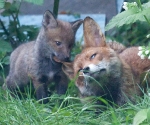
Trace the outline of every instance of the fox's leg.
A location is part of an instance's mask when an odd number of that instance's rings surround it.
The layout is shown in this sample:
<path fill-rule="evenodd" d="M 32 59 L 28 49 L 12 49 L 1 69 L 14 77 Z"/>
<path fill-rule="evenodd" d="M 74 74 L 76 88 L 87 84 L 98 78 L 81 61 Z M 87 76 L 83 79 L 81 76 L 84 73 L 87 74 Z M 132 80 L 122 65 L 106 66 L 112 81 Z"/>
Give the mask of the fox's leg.
<path fill-rule="evenodd" d="M 69 81 L 67 77 L 64 73 L 65 72 L 61 71 L 56 75 L 54 76 L 54 80 L 56 84 L 56 89 L 58 94 L 65 94 L 67 90 L 68 84 Z"/>
<path fill-rule="evenodd" d="M 43 99 L 44 100 L 39 101 L 41 102 L 39 103 L 45 103 L 43 104 L 48 103 L 49 100 L 48 99 L 44 99 L 45 98 L 49 97 L 48 96 L 47 88 L 47 84 L 46 83 L 42 83 L 37 80 L 36 81 L 34 78 L 33 83 L 35 89 L 36 95 L 37 100 Z"/>

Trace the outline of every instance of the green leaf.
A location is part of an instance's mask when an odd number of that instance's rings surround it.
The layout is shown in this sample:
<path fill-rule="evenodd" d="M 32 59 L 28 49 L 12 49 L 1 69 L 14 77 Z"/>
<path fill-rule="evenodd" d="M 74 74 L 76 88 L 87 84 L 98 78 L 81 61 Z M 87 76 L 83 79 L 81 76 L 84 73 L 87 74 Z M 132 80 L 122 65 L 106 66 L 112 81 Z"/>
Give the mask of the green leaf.
<path fill-rule="evenodd" d="M 1 61 L 5 56 L 7 54 L 5 52 L 1 52 L 0 50 L 0 63 Z"/>
<path fill-rule="evenodd" d="M 149 8 L 150 6 L 150 1 L 142 5 L 143 8 Z"/>
<path fill-rule="evenodd" d="M 143 121 L 147 119 L 147 117 L 148 109 L 143 109 L 139 111 L 135 116 L 133 120 L 133 125 L 138 125 L 142 123 Z"/>
<path fill-rule="evenodd" d="M 2 63 L 8 65 L 9 63 L 10 56 L 8 56 L 4 57 L 4 59 L 2 61 Z"/>
<path fill-rule="evenodd" d="M 9 43 L 5 41 L 1 41 L 0 39 L 0 52 L 11 52 L 12 51 L 12 47 L 11 47 L 10 43 Z"/>
<path fill-rule="evenodd" d="M 5 1 L 4 0 L 0 0 L 0 9 L 3 9 L 5 4 Z"/>
<path fill-rule="evenodd" d="M 39 5 L 42 5 L 44 0 L 23 0 L 27 2 L 28 2 Z"/>
<path fill-rule="evenodd" d="M 150 124 L 150 109 L 149 107 L 147 114 L 147 119 Z"/>
<path fill-rule="evenodd" d="M 106 25 L 105 29 L 106 31 L 112 29 L 114 27 L 119 27 L 125 24 L 130 24 L 135 22 L 139 20 L 140 21 L 145 21 L 147 20 L 143 17 L 146 16 L 149 20 L 150 18 L 150 2 L 147 3 L 143 5 L 143 10 L 141 10 L 137 7 L 132 8 L 121 13 L 112 18 L 112 20 L 110 20 L 110 22 Z"/>

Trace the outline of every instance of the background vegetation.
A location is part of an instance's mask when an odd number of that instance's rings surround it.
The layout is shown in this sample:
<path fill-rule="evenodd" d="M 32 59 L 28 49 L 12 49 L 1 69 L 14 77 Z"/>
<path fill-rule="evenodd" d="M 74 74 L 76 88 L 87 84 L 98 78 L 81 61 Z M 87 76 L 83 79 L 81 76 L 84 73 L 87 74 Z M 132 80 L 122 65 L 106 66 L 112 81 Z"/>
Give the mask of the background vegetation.
<path fill-rule="evenodd" d="M 107 36 L 108 40 L 109 38 L 117 41 L 122 43 L 127 46 L 140 45 L 140 46 L 143 45 L 149 45 L 150 39 L 146 37 L 149 32 L 150 34 L 150 24 L 146 22 L 142 21 L 142 22 L 138 20 L 134 21 L 136 22 L 128 23 L 127 24 L 125 20 L 124 22 L 124 26 L 123 24 L 121 27 L 115 27 L 115 28 L 112 33 Z M 132 2 L 136 2 L 140 0 L 127 0 L 125 1 Z M 141 0 L 141 3 L 146 3 L 150 0 Z M 123 19 L 124 21 L 126 17 L 124 17 Z M 122 13 L 124 10 L 125 9 L 122 9 Z"/>
<path fill-rule="evenodd" d="M 98 105 L 93 104 L 96 100 L 102 99 L 101 98 L 91 97 L 91 102 L 85 104 L 81 104 L 77 92 L 78 91 L 75 86 L 73 81 L 71 81 L 68 88 L 66 95 L 62 95 L 61 97 L 56 94 L 52 94 L 49 98 L 50 102 L 48 104 L 42 105 L 38 103 L 33 96 L 31 91 L 27 88 L 26 93 L 21 93 L 22 99 L 18 98 L 12 98 L 10 91 L 3 91 L 0 86 L 0 124 L 5 125 L 21 125 L 19 124 L 28 125 L 30 124 L 41 125 L 41 124 L 46 125 L 54 124 L 61 125 L 77 125 L 81 124 L 86 125 L 122 125 L 131 125 L 129 124 L 138 125 L 149 125 L 150 121 L 150 97 L 145 93 L 143 98 L 137 98 L 138 102 L 135 106 L 131 102 L 121 107 L 114 106 L 110 106 L 106 100 L 104 100 L 106 106 Z M 8 70 L 9 60 L 9 56 L 13 49 L 22 43 L 35 39 L 37 35 L 39 29 L 35 26 L 25 26 L 20 24 L 18 16 L 19 14 L 19 10 L 22 0 L 14 1 L 16 0 L 7 0 L 9 1 L 0 0 L 0 8 L 4 10 L 0 11 L 1 15 L 0 20 L 0 79 L 0 85 L 2 85 Z M 140 21 L 136 20 L 135 22 L 131 22 L 127 24 L 124 21 L 122 26 L 115 27 L 113 31 L 107 38 L 119 41 L 127 46 L 139 45 L 143 45 L 147 46 L 149 44 L 150 38 L 145 37 L 150 33 L 150 27 L 148 22 L 144 21 Z M 77 43 L 72 53 L 73 58 L 80 51 L 81 47 L 80 42 Z M 59 0 L 55 0 L 53 10 L 57 18 L 58 10 Z M 42 4 L 44 0 L 24 0 L 36 4 Z M 2 17 L 8 17 L 9 21 L 7 27 L 5 23 L 1 18 Z M 139 12 L 139 16 L 141 13 L 139 0 L 137 0 Z M 142 3 L 146 3 L 150 0 L 141 0 Z M 130 2 L 136 2 L 133 0 L 127 0 Z M 148 9 L 150 9 L 149 2 L 148 4 Z M 145 14 L 149 16 L 149 13 Z"/>

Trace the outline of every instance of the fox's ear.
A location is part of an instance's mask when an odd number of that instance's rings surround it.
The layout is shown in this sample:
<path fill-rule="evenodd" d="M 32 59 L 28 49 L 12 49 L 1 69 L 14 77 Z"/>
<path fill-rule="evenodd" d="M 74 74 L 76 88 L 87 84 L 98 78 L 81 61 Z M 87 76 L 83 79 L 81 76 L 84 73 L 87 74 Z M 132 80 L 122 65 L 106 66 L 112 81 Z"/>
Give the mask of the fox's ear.
<path fill-rule="evenodd" d="M 72 26 L 72 28 L 75 34 L 77 30 L 83 22 L 83 20 L 81 19 L 79 20 L 77 20 L 73 22 L 70 22 Z"/>
<path fill-rule="evenodd" d="M 57 21 L 54 17 L 52 13 L 48 10 L 44 13 L 43 18 L 43 19 L 42 23 L 44 27 L 51 26 L 49 27 L 53 28 L 57 27 Z"/>
<path fill-rule="evenodd" d="M 74 77 L 73 63 L 69 62 L 63 62 L 62 69 L 65 74 L 70 78 L 68 79 L 73 79 Z"/>
<path fill-rule="evenodd" d="M 101 30 L 99 26 L 92 18 L 88 17 L 87 16 L 84 20 L 83 24 L 84 34 L 84 47 L 102 47 L 106 46 L 105 37 Z"/>

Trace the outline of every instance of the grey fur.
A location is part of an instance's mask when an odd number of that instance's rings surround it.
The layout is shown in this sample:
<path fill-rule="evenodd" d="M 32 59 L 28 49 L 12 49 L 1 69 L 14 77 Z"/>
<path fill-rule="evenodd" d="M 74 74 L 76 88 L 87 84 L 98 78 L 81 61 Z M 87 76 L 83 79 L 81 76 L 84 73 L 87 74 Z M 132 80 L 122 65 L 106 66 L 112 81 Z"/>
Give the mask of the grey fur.
<path fill-rule="evenodd" d="M 79 20 L 72 24 L 67 22 L 60 21 L 55 19 L 50 11 L 46 11 L 43 17 L 43 25 L 36 40 L 36 41 L 29 42 L 21 45 L 12 52 L 10 59 L 10 69 L 9 74 L 6 79 L 6 84 L 3 85 L 3 88 L 7 88 L 13 91 L 18 87 L 23 87 L 29 83 L 31 78 L 33 85 L 36 91 L 36 96 L 38 100 L 48 97 L 47 91 L 47 87 L 48 83 L 53 82 L 51 81 L 57 82 L 58 86 L 58 93 L 61 94 L 65 93 L 65 92 L 67 88 L 67 78 L 64 74 L 61 69 L 61 63 L 56 62 L 53 60 L 53 56 L 55 56 L 59 59 L 64 61 L 68 56 L 72 47 L 68 48 L 68 45 L 73 45 L 75 40 L 75 35 L 76 31 L 81 24 L 83 20 Z M 55 40 L 59 39 L 63 45 L 59 46 L 55 45 Z M 42 103 L 47 103 L 49 99 L 44 99 Z"/>

